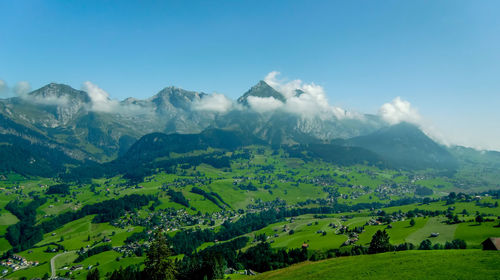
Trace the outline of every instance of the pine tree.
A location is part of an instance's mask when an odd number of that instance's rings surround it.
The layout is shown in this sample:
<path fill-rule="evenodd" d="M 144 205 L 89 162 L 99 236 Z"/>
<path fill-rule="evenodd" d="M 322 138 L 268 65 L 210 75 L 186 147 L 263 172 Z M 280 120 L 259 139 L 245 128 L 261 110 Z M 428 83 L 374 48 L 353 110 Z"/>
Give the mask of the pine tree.
<path fill-rule="evenodd" d="M 476 222 L 480 224 L 484 221 L 483 217 L 481 215 L 477 215 L 475 219 Z"/>
<path fill-rule="evenodd" d="M 418 249 L 421 250 L 431 250 L 432 248 L 432 244 L 430 240 L 428 239 L 424 239 L 426 240 L 423 240 L 420 244 Z"/>
<path fill-rule="evenodd" d="M 389 237 L 386 231 L 384 229 L 383 231 L 379 230 L 373 235 L 371 242 L 370 241 L 369 253 L 373 254 L 378 253 L 386 252 L 391 250 L 391 246 L 389 242 Z"/>
<path fill-rule="evenodd" d="M 145 272 L 149 279 L 154 280 L 166 280 L 175 279 L 175 269 L 173 261 L 168 258 L 172 255 L 171 249 L 167 246 L 167 242 L 165 237 L 158 229 L 155 233 L 154 238 L 146 255 L 145 264 Z"/>
<path fill-rule="evenodd" d="M 98 268 L 94 269 L 88 272 L 87 276 L 86 277 L 87 280 L 99 280 L 100 278 L 100 274 L 98 269 L 96 269 Z"/>

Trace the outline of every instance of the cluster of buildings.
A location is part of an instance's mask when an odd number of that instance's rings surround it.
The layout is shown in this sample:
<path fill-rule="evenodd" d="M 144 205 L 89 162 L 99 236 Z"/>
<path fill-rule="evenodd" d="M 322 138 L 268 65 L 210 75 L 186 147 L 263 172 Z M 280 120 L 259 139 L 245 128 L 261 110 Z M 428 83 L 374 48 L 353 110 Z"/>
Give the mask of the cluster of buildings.
<path fill-rule="evenodd" d="M 1 263 L 0 263 L 2 266 L 11 268 L 13 271 L 17 271 L 17 270 L 39 265 L 39 261 L 29 261 L 24 258 L 24 257 L 17 255 L 13 255 L 12 258 L 9 258 Z"/>
<path fill-rule="evenodd" d="M 165 209 L 158 209 L 149 213 L 147 216 L 142 216 L 137 213 L 130 213 L 126 216 L 112 222 L 110 223 L 114 226 L 122 228 L 130 226 L 142 226 L 148 228 L 156 229 L 160 227 L 167 231 L 175 231 L 186 226 L 197 226 L 206 224 L 211 225 L 215 225 L 215 222 L 222 223 L 228 220 L 233 221 L 241 216 L 232 211 L 221 211 L 210 214 L 198 215 L 191 215 L 184 209 L 175 210 L 171 208 Z"/>
<path fill-rule="evenodd" d="M 147 251 L 149 248 L 149 244 L 147 243 L 142 244 L 136 243 L 132 243 L 130 244 L 126 244 L 122 246 L 116 247 L 113 248 L 113 250 L 125 256 L 132 256 L 137 253 L 140 249 L 141 250 Z"/>

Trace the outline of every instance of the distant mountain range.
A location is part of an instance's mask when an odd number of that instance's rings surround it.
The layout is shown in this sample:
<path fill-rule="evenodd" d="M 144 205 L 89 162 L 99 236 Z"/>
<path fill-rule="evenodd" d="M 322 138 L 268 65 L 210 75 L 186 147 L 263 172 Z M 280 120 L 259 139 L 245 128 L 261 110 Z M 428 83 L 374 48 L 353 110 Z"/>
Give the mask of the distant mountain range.
<path fill-rule="evenodd" d="M 108 111 L 94 109 L 91 96 L 87 92 L 74 89 L 66 85 L 52 83 L 23 96 L 0 100 L 0 113 L 4 118 L 37 133 L 28 133 L 16 130 L 12 127 L 1 127 L 3 134 L 12 134 L 31 141 L 45 141 L 43 137 L 51 140 L 56 144 L 58 149 L 79 160 L 109 161 L 122 154 L 138 139 L 146 134 L 155 132 L 170 133 L 198 133 L 209 127 L 244 131 L 249 132 L 271 144 L 290 144 L 361 135 L 374 131 L 385 124 L 374 116 L 369 116 L 364 120 L 342 120 L 333 118 L 325 120 L 317 118 L 304 118 L 293 114 L 282 112 L 260 114 L 250 109 L 247 101 L 249 97 L 271 97 L 284 101 L 284 96 L 261 80 L 257 85 L 253 87 L 237 100 L 239 107 L 222 113 L 201 110 L 197 110 L 195 106 L 209 95 L 168 86 L 149 99 L 142 100 L 129 98 L 117 103 L 115 107 Z"/>
<path fill-rule="evenodd" d="M 103 163 L 122 158 L 133 158 L 134 154 L 147 154 L 152 148 L 157 156 L 179 149 L 215 147 L 228 148 L 243 144 L 292 145 L 308 148 L 310 152 L 324 158 L 337 159 L 341 162 L 385 162 L 404 168 L 456 168 L 456 161 L 446 147 L 436 143 L 414 126 L 409 124 L 390 126 L 374 114 L 351 118 L 341 118 L 333 116 L 304 116 L 281 110 L 260 113 L 250 107 L 249 100 L 253 98 L 271 98 L 280 102 L 286 102 L 286 97 L 264 81 L 260 81 L 240 97 L 227 111 L 200 110 L 198 105 L 211 98 L 208 94 L 189 91 L 174 87 L 167 87 L 150 98 L 144 100 L 129 98 L 119 102 L 107 98 L 96 100 L 92 93 L 74 89 L 66 85 L 52 83 L 22 96 L 0 100 L 0 141 L 5 142 L 0 147 L 2 158 L 17 155 L 22 164 L 32 167 L 43 163 L 48 173 L 61 172 L 64 163 L 73 165 L 85 162 Z M 0 169 L 20 171 L 19 165 L 3 165 Z M 22 173 L 35 174 L 31 170 L 37 168 L 25 168 Z M 300 96 L 303 92 L 296 90 L 295 95 Z"/>

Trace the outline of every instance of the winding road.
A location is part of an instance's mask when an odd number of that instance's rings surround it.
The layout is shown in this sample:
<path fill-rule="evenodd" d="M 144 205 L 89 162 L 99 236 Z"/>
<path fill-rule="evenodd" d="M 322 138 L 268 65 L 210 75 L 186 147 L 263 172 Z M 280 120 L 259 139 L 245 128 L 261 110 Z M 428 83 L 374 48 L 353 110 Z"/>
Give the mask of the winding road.
<path fill-rule="evenodd" d="M 51 258 L 50 262 L 51 270 L 51 279 L 57 278 L 56 277 L 56 271 L 55 262 L 56 258 L 57 258 L 63 255 L 75 252 L 77 251 L 75 250 L 71 251 L 67 251 L 56 255 L 52 258 Z"/>

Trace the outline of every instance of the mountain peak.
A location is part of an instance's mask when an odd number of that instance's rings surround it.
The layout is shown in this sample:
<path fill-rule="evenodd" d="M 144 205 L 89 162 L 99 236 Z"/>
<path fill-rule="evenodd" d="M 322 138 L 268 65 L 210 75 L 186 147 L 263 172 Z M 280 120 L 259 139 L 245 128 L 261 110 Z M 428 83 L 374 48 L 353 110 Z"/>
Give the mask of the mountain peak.
<path fill-rule="evenodd" d="M 184 96 L 189 99 L 191 100 L 195 98 L 200 96 L 200 93 L 193 91 L 184 90 L 184 89 L 173 86 L 170 86 L 166 87 L 160 91 L 154 96 L 151 98 L 154 99 L 155 97 L 164 96 Z"/>
<path fill-rule="evenodd" d="M 85 91 L 77 90 L 66 84 L 50 83 L 38 89 L 28 93 L 27 96 L 29 98 L 34 98 L 39 101 L 48 100 L 59 98 L 64 98 L 68 101 L 74 100 L 80 102 L 86 103 L 90 102 L 90 98 Z"/>
<path fill-rule="evenodd" d="M 261 80 L 239 98 L 238 98 L 237 102 L 246 106 L 248 106 L 248 97 L 252 96 L 256 97 L 265 98 L 272 97 L 282 102 L 286 102 L 285 98 L 281 93 L 277 91 L 268 84 L 265 81 Z"/>
<path fill-rule="evenodd" d="M 194 91 L 190 91 L 179 88 L 172 86 L 170 86 L 163 89 L 155 95 L 148 100 L 154 103 L 157 108 L 162 108 L 159 110 L 172 110 L 175 108 L 180 108 L 184 110 L 189 111 L 191 107 L 191 103 L 195 101 L 200 99 L 205 93 L 199 93 Z"/>

